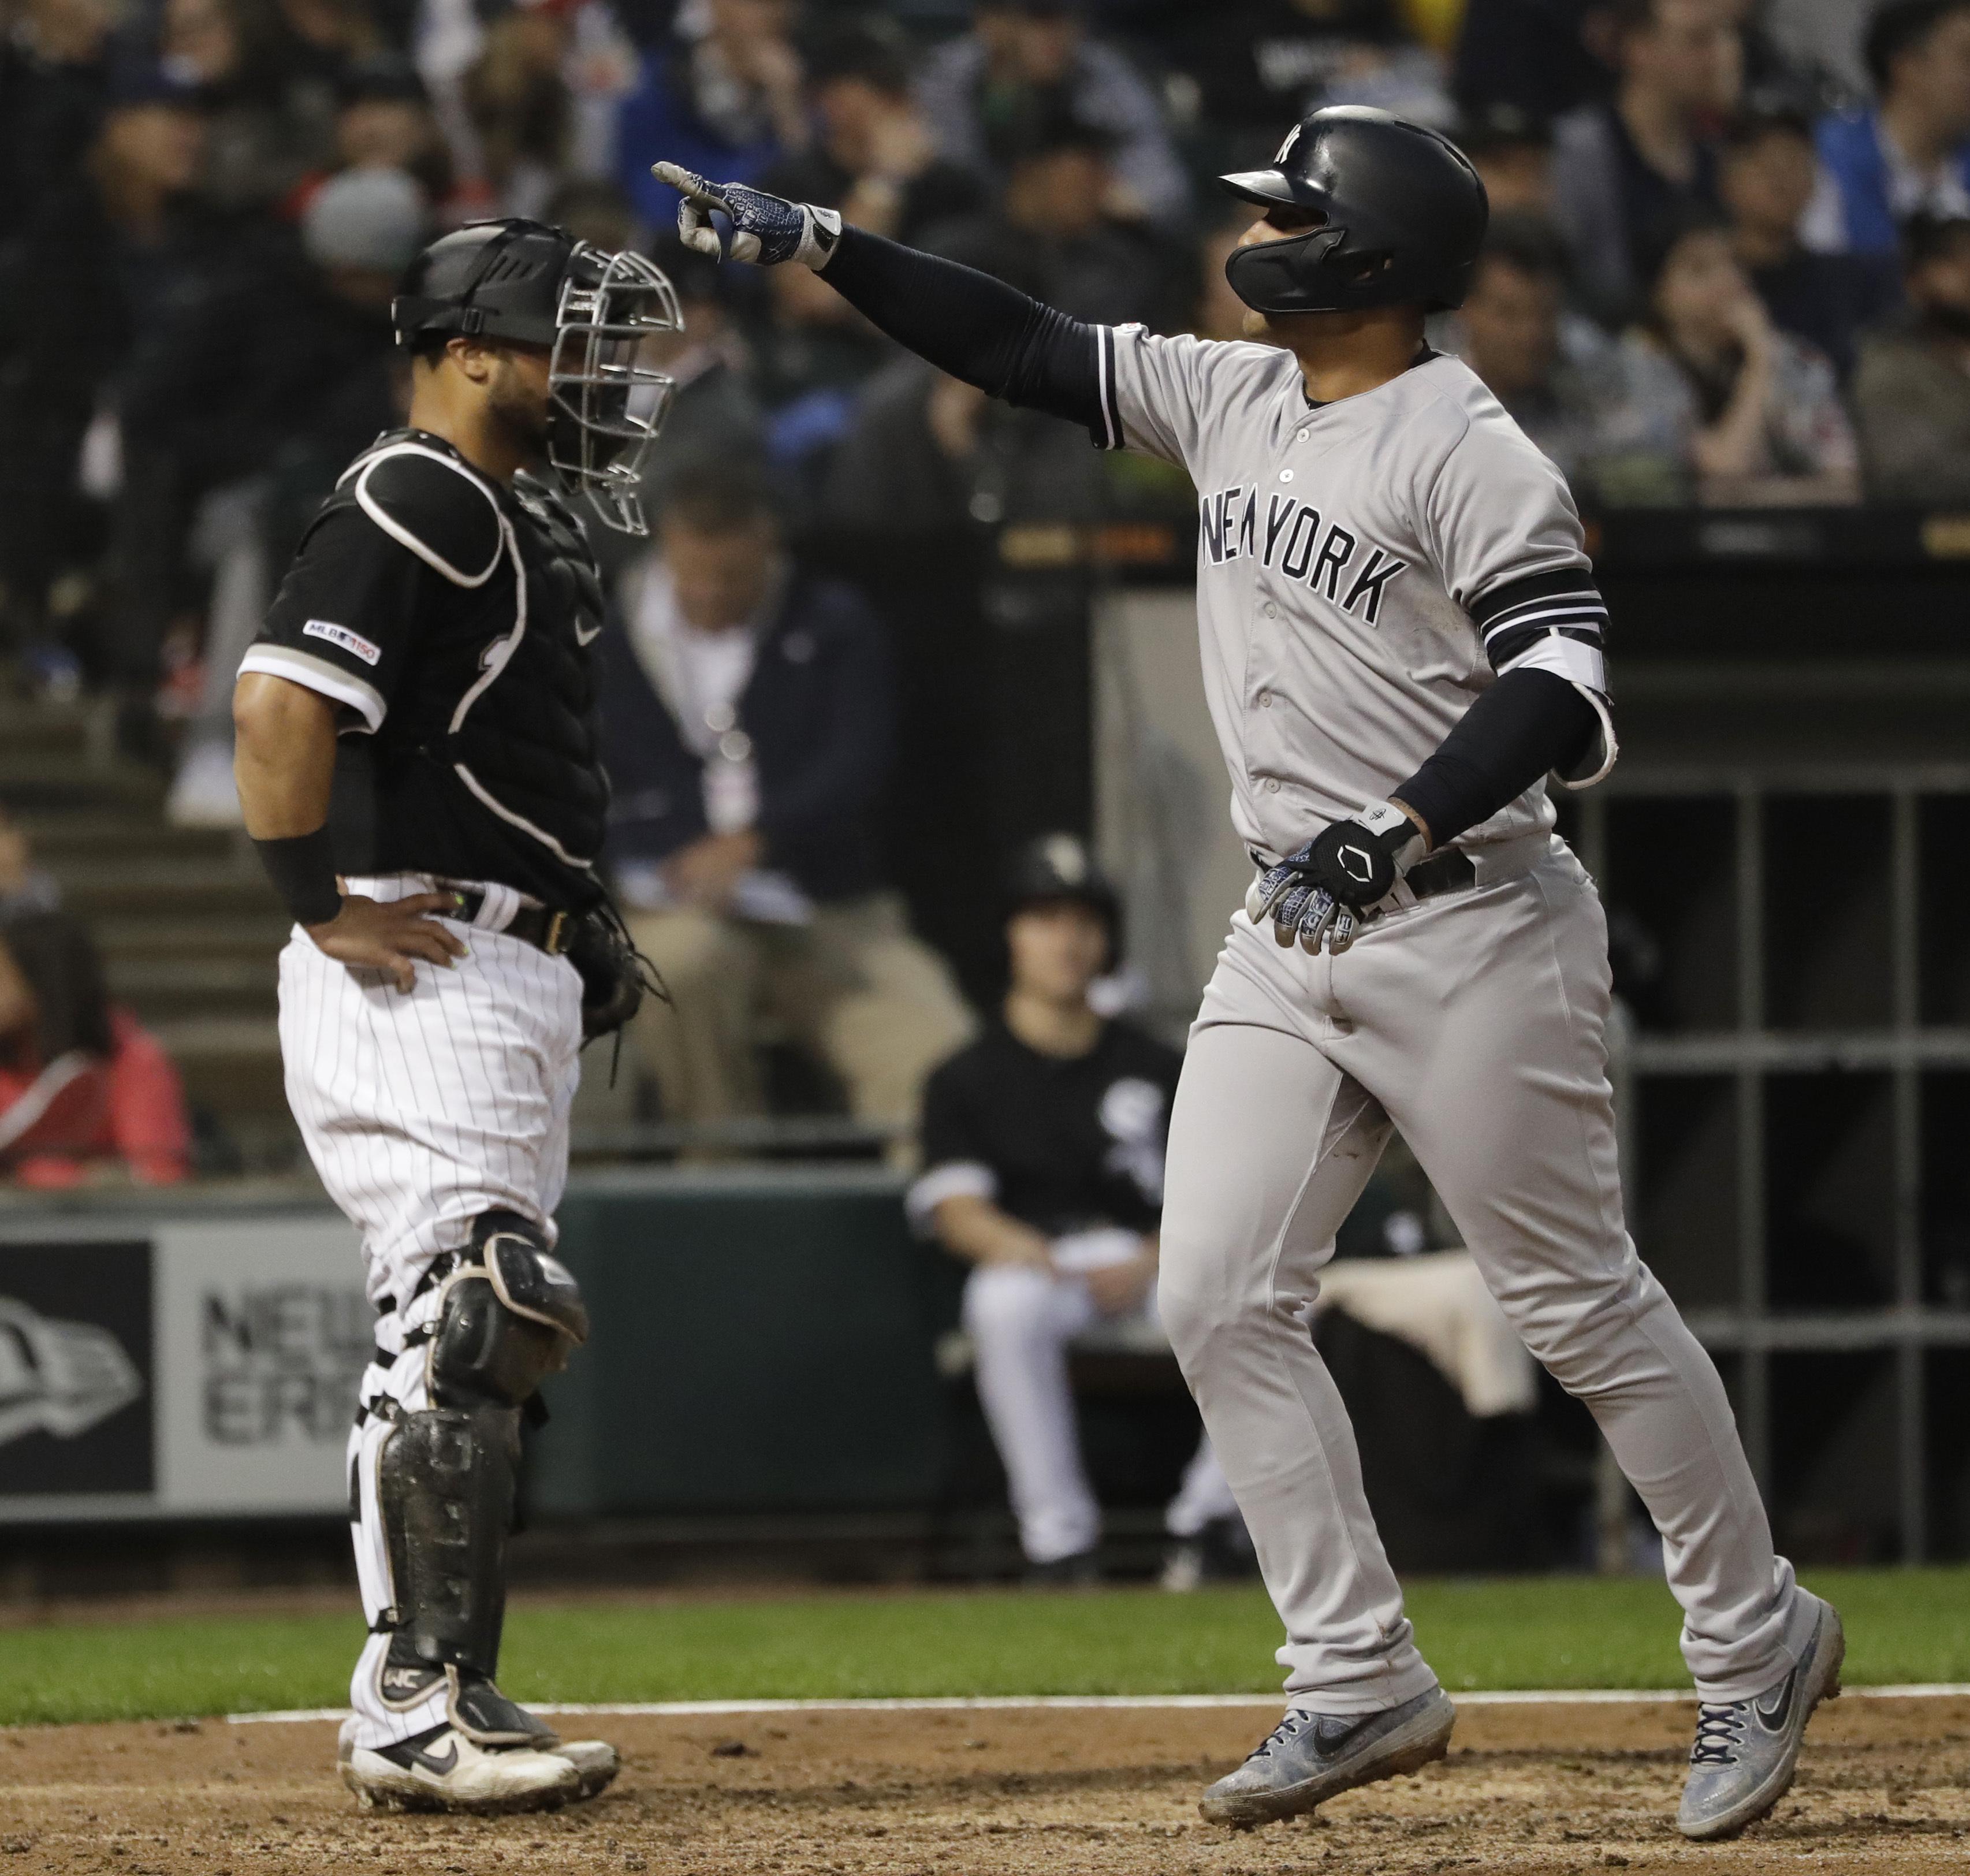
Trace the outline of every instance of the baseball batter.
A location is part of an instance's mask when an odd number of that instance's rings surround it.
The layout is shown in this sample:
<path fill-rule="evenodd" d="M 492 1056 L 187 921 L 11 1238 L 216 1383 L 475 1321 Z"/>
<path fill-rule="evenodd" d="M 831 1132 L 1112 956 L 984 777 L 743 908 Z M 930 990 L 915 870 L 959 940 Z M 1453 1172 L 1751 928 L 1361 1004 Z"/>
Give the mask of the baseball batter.
<path fill-rule="evenodd" d="M 1590 1409 L 1658 1526 L 1701 1709 L 1678 1824 L 1692 1838 L 1728 1837 L 1768 1811 L 1790 1784 L 1809 1714 L 1838 1687 L 1840 1621 L 1778 1557 L 1718 1374 L 1624 1231 L 1605 1049 L 1611 977 L 1595 889 L 1553 828 L 1546 776 L 1582 787 L 1605 775 L 1616 753 L 1603 661 L 1604 611 L 1566 486 L 1468 368 L 1425 346 L 1426 313 L 1461 303 L 1487 219 L 1483 187 L 1462 154 L 1436 134 L 1373 109 L 1334 107 L 1299 123 L 1269 168 L 1222 179 L 1259 213 L 1226 266 L 1256 343 L 1220 343 L 1084 325 L 990 278 L 841 225 L 837 215 L 655 166 L 682 193 L 684 239 L 741 259 L 808 264 L 884 330 L 952 375 L 1188 470 L 1201 499 L 1198 600 L 1205 688 L 1231 782 L 1233 820 L 1260 870 L 1204 995 L 1173 1106 L 1162 1225 L 1160 1309 L 1285 1623 L 1287 1714 L 1244 1765 L 1204 1793 L 1206 1818 L 1250 1826 L 1442 1755 L 1455 1715 L 1414 1639 L 1364 1495 L 1355 1439 L 1308 1326 L 1321 1268 L 1393 1127 L 1414 1149 L 1504 1309 L 1533 1353 Z"/>
<path fill-rule="evenodd" d="M 412 353 L 411 422 L 360 454 L 310 525 L 237 682 L 237 775 L 247 827 L 297 923 L 280 962 L 280 1031 L 289 1101 L 324 1185 L 360 1232 L 377 1351 L 362 1378 L 348 1459 L 356 1564 L 370 1636 L 354 1673 L 340 1767 L 364 1806 L 511 1811 L 599 1791 L 616 1772 L 615 1749 L 598 1741 L 566 1743 L 496 1685 L 521 1414 L 589 1327 L 577 1284 L 552 1253 L 580 1045 L 634 1014 L 642 978 L 593 868 L 606 807 L 588 649 L 602 627 L 600 584 L 566 493 L 584 492 L 606 524 L 640 533 L 636 476 L 655 425 L 629 399 L 663 400 L 669 384 L 633 363 L 644 337 L 680 324 L 668 282 L 640 256 L 603 253 L 538 222 L 478 223 L 443 237 L 414 262 L 392 309 L 398 340 Z"/>

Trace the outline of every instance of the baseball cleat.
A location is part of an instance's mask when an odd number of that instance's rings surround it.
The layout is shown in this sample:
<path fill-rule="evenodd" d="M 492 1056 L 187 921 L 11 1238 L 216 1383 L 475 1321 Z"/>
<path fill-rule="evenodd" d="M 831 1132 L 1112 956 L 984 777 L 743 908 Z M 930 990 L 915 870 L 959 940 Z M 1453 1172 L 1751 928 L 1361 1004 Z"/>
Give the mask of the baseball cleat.
<path fill-rule="evenodd" d="M 1438 1686 L 1393 1708 L 1365 1715 L 1330 1715 L 1290 1709 L 1276 1728 L 1239 1769 L 1208 1787 L 1198 1809 L 1206 1820 L 1243 1829 L 1305 1813 L 1341 1792 L 1417 1770 L 1445 1756 L 1455 1720 L 1455 1706 Z"/>
<path fill-rule="evenodd" d="M 548 1809 L 587 1794 L 577 1765 L 558 1753 L 525 1746 L 481 1747 L 447 1722 L 408 1740 L 381 1748 L 357 1747 L 351 1739 L 354 1722 L 343 1725 L 337 1754 L 341 1777 L 366 1810 L 433 1810 L 486 1814 Z"/>
<path fill-rule="evenodd" d="M 1159 1588 L 1170 1593 L 1188 1593 L 1207 1584 L 1245 1580 L 1256 1574 L 1256 1561 L 1251 1540 L 1241 1520 L 1235 1517 L 1211 1520 L 1195 1536 L 1173 1541 L 1165 1550 Z"/>
<path fill-rule="evenodd" d="M 1027 1564 L 1022 1581 L 1025 1588 L 1078 1589 L 1099 1586 L 1103 1575 L 1098 1550 L 1091 1549 L 1043 1562 Z"/>
<path fill-rule="evenodd" d="M 1704 1702 L 1700 1705 L 1689 1771 L 1678 1813 L 1677 1827 L 1686 1837 L 1703 1841 L 1731 1838 L 1768 1814 L 1793 1785 L 1805 1728 L 1818 1703 L 1838 1696 L 1845 1645 L 1842 1620 L 1832 1606 L 1801 1590 L 1819 1611 L 1812 1638 L 1803 1660 L 1774 1686 L 1754 1698 L 1731 1702 Z"/>
<path fill-rule="evenodd" d="M 558 1743 L 542 1748 L 548 1755 L 564 1760 L 574 1768 L 580 1782 L 579 1798 L 592 1797 L 606 1787 L 616 1777 L 622 1765 L 619 1753 L 613 1745 L 596 1739 Z"/>

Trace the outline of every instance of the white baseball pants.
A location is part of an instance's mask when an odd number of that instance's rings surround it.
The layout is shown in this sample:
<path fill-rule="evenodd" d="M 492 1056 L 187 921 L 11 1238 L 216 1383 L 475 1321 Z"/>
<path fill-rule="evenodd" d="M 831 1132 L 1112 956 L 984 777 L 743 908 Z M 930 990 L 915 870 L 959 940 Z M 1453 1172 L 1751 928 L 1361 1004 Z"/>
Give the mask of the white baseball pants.
<path fill-rule="evenodd" d="M 1309 1331 L 1309 1313 L 1335 1237 L 1395 1125 L 1415 1152 L 1507 1316 L 1535 1356 L 1588 1407 L 1662 1533 L 1668 1582 L 1683 1610 L 1682 1652 L 1703 1699 L 1739 1699 L 1770 1686 L 1803 1656 L 1813 1621 L 1773 1539 L 1718 1375 L 1624 1231 L 1604 1042 L 1611 992 L 1604 919 L 1592 883 L 1563 843 L 1543 837 L 1481 858 L 1478 885 L 1381 917 L 1339 958 L 1283 946 L 1238 912 L 1195 1023 L 1173 1110 L 1162 1224 L 1160 1296 L 1163 1319 L 1252 1535 L 1288 1640 L 1279 1653 L 1291 1703 L 1341 1715 L 1371 1712 L 1432 1686 L 1365 1500 L 1353 1431 Z"/>
<path fill-rule="evenodd" d="M 287 1094 L 313 1162 L 333 1200 L 359 1228 L 379 1354 L 360 1381 L 360 1400 L 388 1397 L 408 1413 L 425 1408 L 425 1344 L 405 1348 L 405 1337 L 432 1319 L 439 1291 L 416 1292 L 434 1258 L 470 1244 L 474 1220 L 489 1209 L 515 1211 L 554 1239 L 553 1213 L 566 1181 L 569 1114 L 579 1074 L 580 979 L 571 965 L 499 930 L 522 902 L 509 889 L 490 886 L 476 927 L 446 921 L 470 948 L 451 970 L 419 963 L 413 990 L 401 993 L 378 973 L 354 971 L 327 957 L 297 928 L 280 958 L 280 1022 Z M 353 1429 L 349 1447 L 354 1542 L 361 1595 L 372 1631 L 351 1681 L 359 1744 L 372 1748 L 411 1737 L 445 1718 L 444 1689 L 407 1711 L 391 1705 L 379 1683 L 389 1638 L 372 1627 L 392 1601 L 387 1548 L 376 1502 L 377 1462 L 392 1422 L 372 1414 Z M 432 888 L 421 876 L 348 879 L 348 890 L 387 902 Z"/>
<path fill-rule="evenodd" d="M 1022 1551 L 1031 1563 L 1044 1564 L 1091 1549 L 1100 1536 L 1100 1510 L 1083 1468 L 1068 1370 L 1070 1344 L 1118 1322 L 1099 1312 L 1084 1280 L 1071 1273 L 1053 1276 L 1028 1266 L 992 1265 L 976 1268 L 966 1279 L 962 1317 L 973 1344 L 978 1395 L 1007 1477 Z M 1213 1520 L 1237 1516 L 1237 1508 L 1207 1435 L 1201 1440 L 1165 1513 L 1165 1528 L 1174 1537 L 1194 1537 Z M 1126 1325 L 1135 1346 L 1155 1345 L 1153 1296 Z"/>

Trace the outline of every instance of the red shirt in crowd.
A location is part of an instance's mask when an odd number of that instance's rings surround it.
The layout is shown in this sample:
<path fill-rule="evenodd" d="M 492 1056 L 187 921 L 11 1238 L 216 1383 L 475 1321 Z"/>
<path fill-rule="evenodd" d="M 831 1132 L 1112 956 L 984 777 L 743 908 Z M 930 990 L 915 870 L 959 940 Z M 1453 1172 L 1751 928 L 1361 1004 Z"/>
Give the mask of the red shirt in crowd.
<path fill-rule="evenodd" d="M 127 1010 L 112 1006 L 109 1013 L 114 1049 L 106 1059 L 77 1049 L 43 1067 L 0 1064 L 0 1175 L 17 1185 L 47 1190 L 82 1184 L 91 1162 L 119 1159 L 140 1184 L 162 1185 L 181 1182 L 189 1173 L 190 1134 L 180 1077 L 160 1043 Z"/>

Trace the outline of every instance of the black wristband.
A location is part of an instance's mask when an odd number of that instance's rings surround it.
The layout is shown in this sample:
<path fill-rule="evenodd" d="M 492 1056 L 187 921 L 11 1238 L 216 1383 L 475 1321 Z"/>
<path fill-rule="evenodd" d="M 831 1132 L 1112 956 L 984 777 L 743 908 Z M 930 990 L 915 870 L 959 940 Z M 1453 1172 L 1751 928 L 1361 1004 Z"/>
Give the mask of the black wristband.
<path fill-rule="evenodd" d="M 331 837 L 326 826 L 306 835 L 257 840 L 254 843 L 269 879 L 298 923 L 307 927 L 323 923 L 337 917 L 342 905 Z"/>

